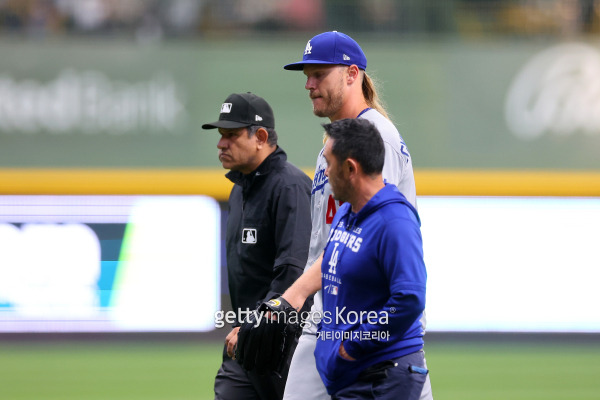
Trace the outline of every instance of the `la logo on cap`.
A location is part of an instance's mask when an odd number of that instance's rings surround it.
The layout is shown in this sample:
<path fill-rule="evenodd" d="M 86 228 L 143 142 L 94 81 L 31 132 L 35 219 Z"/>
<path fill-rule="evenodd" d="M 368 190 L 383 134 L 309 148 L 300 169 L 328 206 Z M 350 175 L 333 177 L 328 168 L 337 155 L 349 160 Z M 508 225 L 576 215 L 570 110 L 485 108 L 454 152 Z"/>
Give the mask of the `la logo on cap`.
<path fill-rule="evenodd" d="M 304 53 L 304 55 L 311 54 L 312 48 L 311 44 L 310 43 L 310 39 L 307 43 Z"/>
<path fill-rule="evenodd" d="M 232 103 L 223 103 L 221 109 L 220 113 L 230 113 L 232 108 Z"/>
<path fill-rule="evenodd" d="M 255 115 L 255 121 L 262 121 L 263 119 L 261 116 L 257 115 Z"/>

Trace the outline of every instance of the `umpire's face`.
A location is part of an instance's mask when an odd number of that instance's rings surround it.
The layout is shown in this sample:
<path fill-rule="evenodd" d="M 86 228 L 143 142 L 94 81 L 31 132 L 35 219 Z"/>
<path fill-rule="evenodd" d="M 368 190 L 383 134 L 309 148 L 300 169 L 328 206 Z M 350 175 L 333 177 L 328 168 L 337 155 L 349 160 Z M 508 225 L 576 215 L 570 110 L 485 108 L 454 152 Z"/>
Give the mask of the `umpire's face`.
<path fill-rule="evenodd" d="M 258 149 L 258 135 L 248 136 L 248 128 L 238 128 L 234 129 L 218 128 L 221 137 L 217 145 L 219 150 L 218 155 L 220 161 L 225 169 L 236 170 L 248 175 L 250 173 L 260 165 Z"/>

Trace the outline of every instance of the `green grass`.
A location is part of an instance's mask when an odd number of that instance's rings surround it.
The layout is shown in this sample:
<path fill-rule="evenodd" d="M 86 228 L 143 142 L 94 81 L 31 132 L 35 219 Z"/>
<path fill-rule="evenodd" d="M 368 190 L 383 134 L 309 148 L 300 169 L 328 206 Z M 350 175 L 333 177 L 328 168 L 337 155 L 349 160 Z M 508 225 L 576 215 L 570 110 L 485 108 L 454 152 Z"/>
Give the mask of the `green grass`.
<path fill-rule="evenodd" d="M 212 399 L 212 384 L 218 368 L 221 349 L 220 345 L 195 343 L 139 343 L 80 342 L 71 344 L 28 343 L 24 344 L 0 343 L 0 399 L 5 400 L 137 400 L 159 400 Z"/>
<path fill-rule="evenodd" d="M 0 400 L 121 400 L 180 400 L 189 399 L 200 400 L 213 398 L 212 388 L 213 380 L 220 363 L 221 344 L 201 342 L 101 342 L 0 342 Z M 426 344 L 435 400 L 551 399 L 600 399 L 600 344 L 555 343 L 524 343 L 446 342 L 440 340 Z"/>
<path fill-rule="evenodd" d="M 435 343 L 427 345 L 427 361 L 430 369 L 434 396 L 437 400 L 444 399 L 478 400 L 557 399 L 600 399 L 600 344 L 530 343 L 491 343 L 461 344 Z"/>

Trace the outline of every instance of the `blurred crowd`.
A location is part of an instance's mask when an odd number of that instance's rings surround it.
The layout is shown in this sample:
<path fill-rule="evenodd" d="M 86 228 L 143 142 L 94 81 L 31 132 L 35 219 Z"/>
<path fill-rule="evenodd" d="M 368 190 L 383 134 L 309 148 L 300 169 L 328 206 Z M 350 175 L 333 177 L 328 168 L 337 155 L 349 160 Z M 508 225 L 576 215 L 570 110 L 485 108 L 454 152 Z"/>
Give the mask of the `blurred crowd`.
<path fill-rule="evenodd" d="M 551 35 L 592 34 L 600 32 L 600 0 L 325 0 L 0 0 L 0 34 L 39 37 L 62 35 L 131 35 L 142 40 L 221 33 L 244 33 L 255 31 L 315 31 L 330 29 L 350 31 L 395 32 L 411 34 L 431 34 L 442 33 L 464 35 L 504 34 L 527 35 Z"/>

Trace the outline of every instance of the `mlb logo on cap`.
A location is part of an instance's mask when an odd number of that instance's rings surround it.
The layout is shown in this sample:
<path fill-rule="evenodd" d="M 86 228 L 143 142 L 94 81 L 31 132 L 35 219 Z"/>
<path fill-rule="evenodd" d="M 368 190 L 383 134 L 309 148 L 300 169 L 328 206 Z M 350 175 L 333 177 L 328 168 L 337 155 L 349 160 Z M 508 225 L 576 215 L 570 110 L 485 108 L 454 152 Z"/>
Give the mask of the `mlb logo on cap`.
<path fill-rule="evenodd" d="M 336 31 L 322 33 L 309 40 L 304 51 L 303 60 L 295 63 L 285 65 L 283 69 L 290 70 L 302 70 L 305 64 L 310 64 L 357 65 L 361 70 L 366 70 L 367 64 L 366 56 L 356 41 L 347 35 Z"/>
<path fill-rule="evenodd" d="M 268 128 L 275 128 L 275 124 L 273 111 L 269 104 L 262 98 L 250 92 L 245 93 L 234 93 L 228 96 L 222 104 L 220 110 L 219 120 L 214 122 L 201 125 L 203 129 L 214 129 L 218 128 L 233 129 L 251 126 L 252 125 L 259 125 Z"/>

